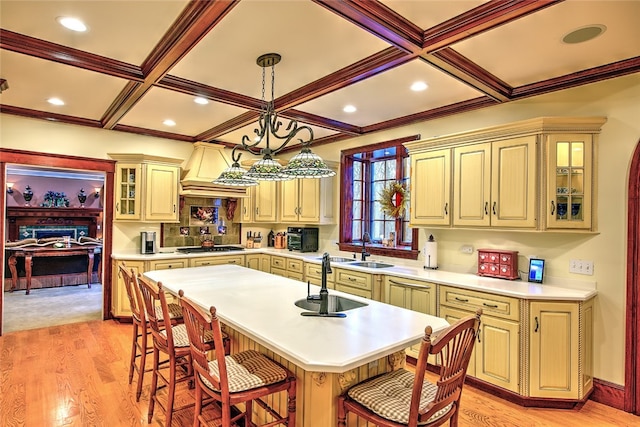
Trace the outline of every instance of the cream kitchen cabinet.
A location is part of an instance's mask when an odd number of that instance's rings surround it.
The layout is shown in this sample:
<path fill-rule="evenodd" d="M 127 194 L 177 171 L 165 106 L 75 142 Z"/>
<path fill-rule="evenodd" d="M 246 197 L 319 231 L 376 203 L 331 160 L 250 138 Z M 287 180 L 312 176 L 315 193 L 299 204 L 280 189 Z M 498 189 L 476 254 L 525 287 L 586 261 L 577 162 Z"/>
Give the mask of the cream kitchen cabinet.
<path fill-rule="evenodd" d="M 178 195 L 180 175 L 180 165 L 182 160 L 139 154 L 108 154 L 112 158 L 117 160 L 115 177 L 114 220 L 119 221 L 169 222 L 179 222 Z"/>
<path fill-rule="evenodd" d="M 124 262 L 128 271 L 133 270 L 135 276 L 144 272 L 145 268 L 144 261 L 127 260 L 123 261 L 119 260 L 112 263 L 113 268 L 112 275 L 112 300 L 111 307 L 112 315 L 117 318 L 124 317 L 129 317 L 132 315 L 130 307 L 130 304 L 123 278 L 120 275 L 118 265 Z"/>
<path fill-rule="evenodd" d="M 479 334 L 468 370 L 469 375 L 514 392 L 521 393 L 519 380 L 521 367 L 520 358 L 520 303 L 518 299 L 445 286 L 440 286 L 440 316 L 453 323 L 462 318 L 475 313 L 478 308 L 482 308 L 483 312 Z"/>
<path fill-rule="evenodd" d="M 304 267 L 305 272 L 304 275 L 304 280 L 305 280 L 314 285 L 321 286 L 322 278 L 322 265 L 319 263 L 305 262 Z M 326 281 L 328 289 L 335 289 L 335 268 L 336 267 L 332 266 L 332 272 L 327 275 Z"/>
<path fill-rule="evenodd" d="M 242 199 L 241 214 L 241 222 L 248 223 L 257 223 L 262 222 L 275 223 L 277 220 L 277 186 L 278 182 L 274 181 L 260 181 L 259 185 L 250 187 L 249 196 Z"/>
<path fill-rule="evenodd" d="M 547 170 L 547 188 L 546 225 L 548 229 L 581 229 L 588 230 L 592 228 L 593 172 L 593 136 L 589 134 L 552 134 L 547 136 L 546 151 L 548 165 Z"/>
<path fill-rule="evenodd" d="M 530 301 L 529 320 L 529 397 L 581 400 L 590 392 L 593 386 L 593 298 L 585 302 Z"/>
<path fill-rule="evenodd" d="M 320 220 L 320 179 L 294 179 L 280 182 L 279 201 L 279 221 L 285 223 L 318 223 Z"/>
<path fill-rule="evenodd" d="M 381 301 L 382 276 L 332 266 L 332 270 L 334 271 L 335 289 L 336 290 L 371 299 L 378 301 Z"/>
<path fill-rule="evenodd" d="M 420 226 L 449 226 L 451 222 L 451 149 L 442 149 L 411 154 L 410 207 L 410 223 L 411 227 Z"/>
<path fill-rule="evenodd" d="M 296 280 L 302 281 L 304 278 L 304 261 L 284 256 L 271 255 L 271 273 Z"/>
<path fill-rule="evenodd" d="M 503 227 L 536 229 L 536 197 L 537 137 L 533 135 L 524 137 L 496 141 L 489 143 L 466 145 L 454 148 L 453 227 Z"/>
<path fill-rule="evenodd" d="M 225 255 L 223 256 L 219 256 L 203 257 L 193 258 L 189 260 L 189 267 L 199 267 L 208 266 L 229 264 L 233 264 L 241 266 L 245 265 L 245 255 Z"/>
<path fill-rule="evenodd" d="M 437 297 L 437 285 L 429 282 L 391 276 L 385 276 L 384 280 L 383 297 L 383 302 L 396 306 L 431 315 L 436 315 Z M 407 349 L 407 355 L 417 358 L 419 353 L 420 345 L 419 343 Z"/>
<path fill-rule="evenodd" d="M 170 269 L 185 268 L 189 266 L 189 260 L 185 258 L 181 258 L 179 259 L 152 260 L 148 261 L 148 268 L 144 271 L 159 270 Z"/>
<path fill-rule="evenodd" d="M 245 254 L 245 266 L 249 268 L 265 272 L 270 273 L 270 268 L 271 256 L 267 254 Z"/>

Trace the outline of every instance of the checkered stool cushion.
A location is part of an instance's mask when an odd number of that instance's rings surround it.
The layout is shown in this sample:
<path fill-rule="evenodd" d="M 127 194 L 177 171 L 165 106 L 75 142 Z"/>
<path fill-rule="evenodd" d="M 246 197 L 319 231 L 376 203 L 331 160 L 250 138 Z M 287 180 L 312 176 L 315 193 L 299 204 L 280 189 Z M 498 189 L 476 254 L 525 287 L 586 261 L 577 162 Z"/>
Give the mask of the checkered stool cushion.
<path fill-rule="evenodd" d="M 183 317 L 182 309 L 179 304 L 172 303 L 168 303 L 167 305 L 169 313 L 169 317 L 172 319 L 178 319 Z M 163 320 L 163 315 L 161 306 L 155 306 L 155 310 L 157 319 Z"/>
<path fill-rule="evenodd" d="M 358 384 L 348 391 L 348 396 L 382 417 L 400 423 L 408 424 L 411 397 L 413 386 L 414 374 L 404 369 L 400 369 Z M 437 390 L 436 386 L 425 380 L 422 391 L 419 407 L 421 412 L 433 399 Z M 447 413 L 451 407 L 451 404 L 434 414 L 425 424 L 433 422 Z"/>
<path fill-rule="evenodd" d="M 174 347 L 189 347 L 190 344 L 187 331 L 185 324 L 180 324 L 172 326 L 172 331 L 174 342 Z M 205 333 L 205 342 L 209 343 L 213 343 L 214 338 L 213 335 L 213 331 L 207 330 Z M 166 333 L 164 329 L 161 333 L 166 338 Z M 223 339 L 228 337 L 223 331 Z"/>
<path fill-rule="evenodd" d="M 287 379 L 287 372 L 278 364 L 262 354 L 253 350 L 249 350 L 225 357 L 230 392 L 238 392 L 276 383 Z M 216 378 L 220 378 L 217 361 L 209 361 L 209 367 L 211 375 Z M 218 391 L 206 378 L 201 377 L 206 386 L 213 390 Z"/>

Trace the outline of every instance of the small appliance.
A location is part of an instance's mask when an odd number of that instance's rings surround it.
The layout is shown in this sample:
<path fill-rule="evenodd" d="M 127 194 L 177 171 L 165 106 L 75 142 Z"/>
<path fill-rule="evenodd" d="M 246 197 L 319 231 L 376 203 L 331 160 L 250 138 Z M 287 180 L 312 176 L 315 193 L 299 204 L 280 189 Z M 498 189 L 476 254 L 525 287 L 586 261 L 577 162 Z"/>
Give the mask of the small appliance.
<path fill-rule="evenodd" d="M 156 237 L 156 232 L 150 232 L 146 231 L 140 233 L 141 245 L 141 254 L 154 254 L 157 252 Z"/>
<path fill-rule="evenodd" d="M 319 247 L 319 229 L 316 227 L 288 227 L 287 232 L 287 247 L 289 251 L 310 252 L 317 252 Z"/>

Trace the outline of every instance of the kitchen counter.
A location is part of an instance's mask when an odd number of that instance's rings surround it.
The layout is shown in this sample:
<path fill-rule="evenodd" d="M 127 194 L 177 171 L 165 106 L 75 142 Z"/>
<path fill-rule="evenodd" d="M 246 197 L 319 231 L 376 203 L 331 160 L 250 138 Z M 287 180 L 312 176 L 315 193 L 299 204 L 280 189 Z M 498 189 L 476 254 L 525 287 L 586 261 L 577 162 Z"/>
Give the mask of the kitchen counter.
<path fill-rule="evenodd" d="M 294 305 L 295 301 L 306 298 L 307 292 L 306 283 L 234 265 L 221 265 L 204 267 L 149 271 L 143 275 L 156 283 L 160 281 L 169 292 L 177 294 L 180 289 L 203 308 L 216 307 L 217 313 L 231 339 L 231 353 L 251 349 L 262 352 L 293 371 L 297 377 L 296 425 L 300 427 L 335 427 L 337 413 L 336 404 L 337 396 L 348 387 L 367 378 L 401 367 L 405 362 L 404 348 L 419 342 L 428 324 L 437 332 L 449 325 L 444 319 L 404 309 L 331 290 L 329 295 L 340 295 L 369 305 L 345 311 L 346 318 L 311 317 L 301 316 L 304 310 Z M 269 402 L 278 411 L 283 410 L 287 399 L 276 398 Z M 254 422 L 265 423 L 269 417 L 258 411 L 254 416 Z M 311 286 L 311 293 L 318 294 L 319 287 Z"/>
<path fill-rule="evenodd" d="M 403 260 L 393 260 L 394 267 L 374 269 L 354 266 L 349 263 L 332 263 L 333 267 L 344 268 L 376 274 L 386 274 L 404 278 L 425 280 L 433 283 L 453 286 L 466 289 L 525 299 L 565 301 L 586 301 L 598 294 L 595 288 L 581 289 L 531 283 L 519 280 L 508 280 L 483 277 L 472 274 L 457 273 L 440 270 L 430 270 L 412 266 L 402 265 Z M 146 260 L 186 258 L 196 258 L 200 257 L 264 253 L 274 255 L 280 255 L 320 264 L 322 253 L 302 253 L 289 251 L 285 249 L 268 248 L 250 249 L 242 251 L 194 253 L 184 254 L 175 252 L 175 248 L 167 248 L 164 252 L 153 254 L 125 253 L 113 253 L 112 258 L 116 260 Z"/>

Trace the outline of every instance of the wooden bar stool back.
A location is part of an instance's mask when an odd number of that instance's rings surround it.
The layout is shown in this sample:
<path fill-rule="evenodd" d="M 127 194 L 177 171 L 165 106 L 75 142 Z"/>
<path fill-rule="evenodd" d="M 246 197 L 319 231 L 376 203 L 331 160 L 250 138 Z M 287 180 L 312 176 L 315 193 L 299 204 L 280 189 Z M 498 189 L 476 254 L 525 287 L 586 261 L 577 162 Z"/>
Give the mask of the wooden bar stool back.
<path fill-rule="evenodd" d="M 154 351 L 151 340 L 148 341 L 149 331 L 143 305 L 139 295 L 139 290 L 135 282 L 135 273 L 133 269 L 128 271 L 124 262 L 121 262 L 118 266 L 120 276 L 124 283 L 132 314 L 133 334 L 130 364 L 128 381 L 130 385 L 133 379 L 134 371 L 137 372 L 136 402 L 139 401 L 141 395 L 144 373 L 150 371 L 146 366 L 146 356 Z"/>
<path fill-rule="evenodd" d="M 161 407 L 165 414 L 165 426 L 171 426 L 173 413 L 193 405 L 193 403 L 186 404 L 179 407 L 174 407 L 175 391 L 178 384 L 191 380 L 193 376 L 187 332 L 184 323 L 176 324 L 162 321 L 170 317 L 169 308 L 164 290 L 161 283 L 155 284 L 138 274 L 136 278 L 145 309 L 145 313 L 153 339 L 153 366 L 148 415 L 148 422 L 151 423 L 156 403 Z M 159 398 L 158 391 L 166 388 L 167 392 L 166 402 Z M 161 353 L 169 358 L 161 362 L 160 357 Z"/>
<path fill-rule="evenodd" d="M 236 423 L 247 426 L 255 426 L 252 417 L 254 402 L 265 411 L 265 418 L 269 419 L 264 426 L 283 425 L 290 427 L 295 427 L 296 397 L 296 379 L 293 373 L 266 356 L 254 350 L 243 351 L 232 355 L 226 355 L 219 350 L 224 336 L 214 306 L 206 311 L 190 300 L 181 289 L 179 293 L 190 342 L 190 346 L 196 379 L 196 403 L 193 427 L 208 423 L 202 414 L 203 402 L 203 393 L 209 401 L 217 402 L 222 411 L 222 427 L 230 427 Z M 286 406 L 279 412 L 287 412 L 283 415 L 266 403 L 267 396 L 281 392 L 287 392 Z M 208 360 L 204 338 L 209 332 L 213 333 L 216 351 L 214 360 Z M 232 414 L 232 407 L 240 403 L 245 403 L 245 412 Z"/>
<path fill-rule="evenodd" d="M 338 398 L 338 427 L 345 427 L 348 413 L 352 413 L 364 420 L 381 427 L 422 426 L 439 426 L 449 420 L 450 426 L 457 426 L 460 399 L 468 366 L 475 341 L 478 334 L 482 310 L 478 309 L 476 314 L 465 317 L 443 331 L 432 341 L 432 327 L 426 326 L 414 374 L 404 369 L 397 370 L 368 379 L 350 388 Z M 425 378 L 427 360 L 430 355 L 436 355 L 439 372 L 439 380 L 434 385 Z"/>

